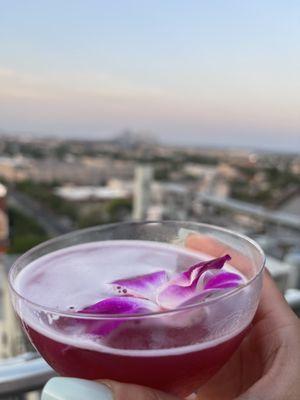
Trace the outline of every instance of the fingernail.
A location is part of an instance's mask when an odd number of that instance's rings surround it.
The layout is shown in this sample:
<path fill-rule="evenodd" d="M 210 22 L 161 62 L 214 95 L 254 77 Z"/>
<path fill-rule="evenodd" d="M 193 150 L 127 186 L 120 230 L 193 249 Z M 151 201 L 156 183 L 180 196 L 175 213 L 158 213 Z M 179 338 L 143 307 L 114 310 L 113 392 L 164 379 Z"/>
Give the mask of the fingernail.
<path fill-rule="evenodd" d="M 72 378 L 68 378 L 56 377 L 49 380 L 45 386 L 43 390 L 41 400 L 109 400 L 113 400 L 113 396 L 111 391 L 106 385 L 102 384 L 92 381 L 82 379 Z"/>

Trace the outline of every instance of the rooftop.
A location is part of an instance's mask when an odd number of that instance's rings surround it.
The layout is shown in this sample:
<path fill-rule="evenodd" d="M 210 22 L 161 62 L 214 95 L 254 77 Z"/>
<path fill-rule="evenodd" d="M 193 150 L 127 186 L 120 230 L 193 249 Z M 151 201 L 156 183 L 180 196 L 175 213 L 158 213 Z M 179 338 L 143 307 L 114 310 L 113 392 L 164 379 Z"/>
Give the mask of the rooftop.
<path fill-rule="evenodd" d="M 64 186 L 56 189 L 55 192 L 58 196 L 70 201 L 83 201 L 93 199 L 106 200 L 124 198 L 128 197 L 130 195 L 129 191 L 124 189 L 118 188 L 113 188 L 105 186 L 99 186 L 101 187 L 93 186 Z"/>

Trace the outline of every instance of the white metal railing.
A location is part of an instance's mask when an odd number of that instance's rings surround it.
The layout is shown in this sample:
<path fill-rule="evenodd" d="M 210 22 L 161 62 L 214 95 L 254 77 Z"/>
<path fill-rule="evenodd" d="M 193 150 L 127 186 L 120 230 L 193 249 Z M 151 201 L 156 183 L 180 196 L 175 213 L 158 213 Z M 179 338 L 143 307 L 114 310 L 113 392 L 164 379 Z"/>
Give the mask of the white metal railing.
<path fill-rule="evenodd" d="M 33 390 L 37 390 L 42 388 L 49 378 L 56 375 L 51 367 L 40 357 L 33 353 L 27 353 L 21 356 L 9 359 L 0 363 L 0 398 L 6 398 L 9 396 L 22 394 Z"/>
<path fill-rule="evenodd" d="M 283 212 L 277 211 L 271 211 L 261 206 L 256 205 L 230 198 L 223 198 L 206 194 L 199 194 L 198 199 L 201 203 L 213 206 L 217 208 L 224 208 L 232 211 L 239 212 L 256 217 L 264 221 L 278 225 L 285 226 L 293 229 L 300 230 L 300 217 L 298 216 Z"/>

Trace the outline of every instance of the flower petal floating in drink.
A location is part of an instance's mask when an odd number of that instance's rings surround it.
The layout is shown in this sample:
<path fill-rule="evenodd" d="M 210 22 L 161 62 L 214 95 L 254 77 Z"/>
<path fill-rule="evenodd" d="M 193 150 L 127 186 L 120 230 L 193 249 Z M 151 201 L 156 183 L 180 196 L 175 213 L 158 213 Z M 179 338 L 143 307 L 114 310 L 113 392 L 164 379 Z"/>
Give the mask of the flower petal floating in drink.
<path fill-rule="evenodd" d="M 234 288 L 240 285 L 241 278 L 242 277 L 234 273 L 226 272 L 220 272 L 214 276 L 205 283 L 204 287 L 204 291 L 210 289 L 221 289 Z"/>
<path fill-rule="evenodd" d="M 143 314 L 151 312 L 158 312 L 160 309 L 158 305 L 153 302 L 149 300 L 144 299 L 135 297 L 123 296 L 119 297 L 111 297 L 98 302 L 81 310 L 80 313 L 103 314 L 112 314 L 116 315 L 127 314 Z M 113 319 L 115 320 L 101 321 L 93 321 L 89 322 L 88 331 L 89 334 L 96 334 L 101 336 L 105 336 L 125 321 L 122 319 Z"/>
<path fill-rule="evenodd" d="M 218 271 L 224 266 L 225 262 L 232 258 L 228 255 L 208 261 L 198 263 L 192 266 L 187 270 L 171 279 L 165 287 L 157 294 L 157 303 L 163 308 L 168 309 L 172 309 L 176 308 L 197 296 L 205 290 L 203 283 L 206 276 L 206 272 L 214 270 Z M 239 275 L 235 274 L 235 275 L 241 279 Z"/>
<path fill-rule="evenodd" d="M 117 280 L 112 283 L 117 294 L 143 298 L 151 300 L 155 302 L 156 292 L 158 289 L 168 282 L 168 277 L 165 271 L 156 271 L 158 272 L 151 273 L 136 277 L 127 279 Z"/>
<path fill-rule="evenodd" d="M 169 279 L 165 271 L 158 271 L 144 275 L 115 281 L 110 284 L 117 295 L 100 301 L 83 309 L 79 312 L 98 314 L 119 315 L 144 314 L 173 309 L 177 309 L 184 305 L 194 304 L 205 299 L 213 294 L 217 294 L 225 290 L 235 288 L 241 285 L 243 281 L 241 276 L 235 273 L 227 272 L 221 270 L 225 263 L 231 259 L 230 255 L 226 255 L 215 259 L 198 263 L 190 267 L 185 271 L 170 278 Z M 110 322 L 109 328 L 104 330 L 109 332 L 115 323 Z"/>

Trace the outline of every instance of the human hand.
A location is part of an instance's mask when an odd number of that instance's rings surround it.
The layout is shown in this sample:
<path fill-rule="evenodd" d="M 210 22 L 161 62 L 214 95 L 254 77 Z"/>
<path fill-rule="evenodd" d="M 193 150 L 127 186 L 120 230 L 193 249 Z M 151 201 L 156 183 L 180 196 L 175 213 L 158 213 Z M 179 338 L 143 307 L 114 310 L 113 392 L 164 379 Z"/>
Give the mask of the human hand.
<path fill-rule="evenodd" d="M 293 312 L 276 286 L 268 271 L 265 271 L 263 279 L 263 287 L 258 308 L 249 333 L 231 358 L 213 378 L 198 390 L 198 400 L 229 400 L 233 399 L 240 400 L 262 399 L 267 400 L 295 400 L 300 398 L 300 321 Z M 247 261 L 244 255 L 229 248 L 212 238 L 193 235 L 188 239 L 188 247 L 199 250 L 204 248 L 208 253 L 216 257 L 225 252 L 229 252 L 237 265 L 245 265 Z"/>
<path fill-rule="evenodd" d="M 268 272 L 265 272 L 261 299 L 254 319 L 252 328 L 238 349 L 232 357 L 214 377 L 198 391 L 198 400 L 229 400 L 233 399 L 240 400 L 298 400 L 300 396 L 300 321 L 292 311 L 274 283 Z"/>

